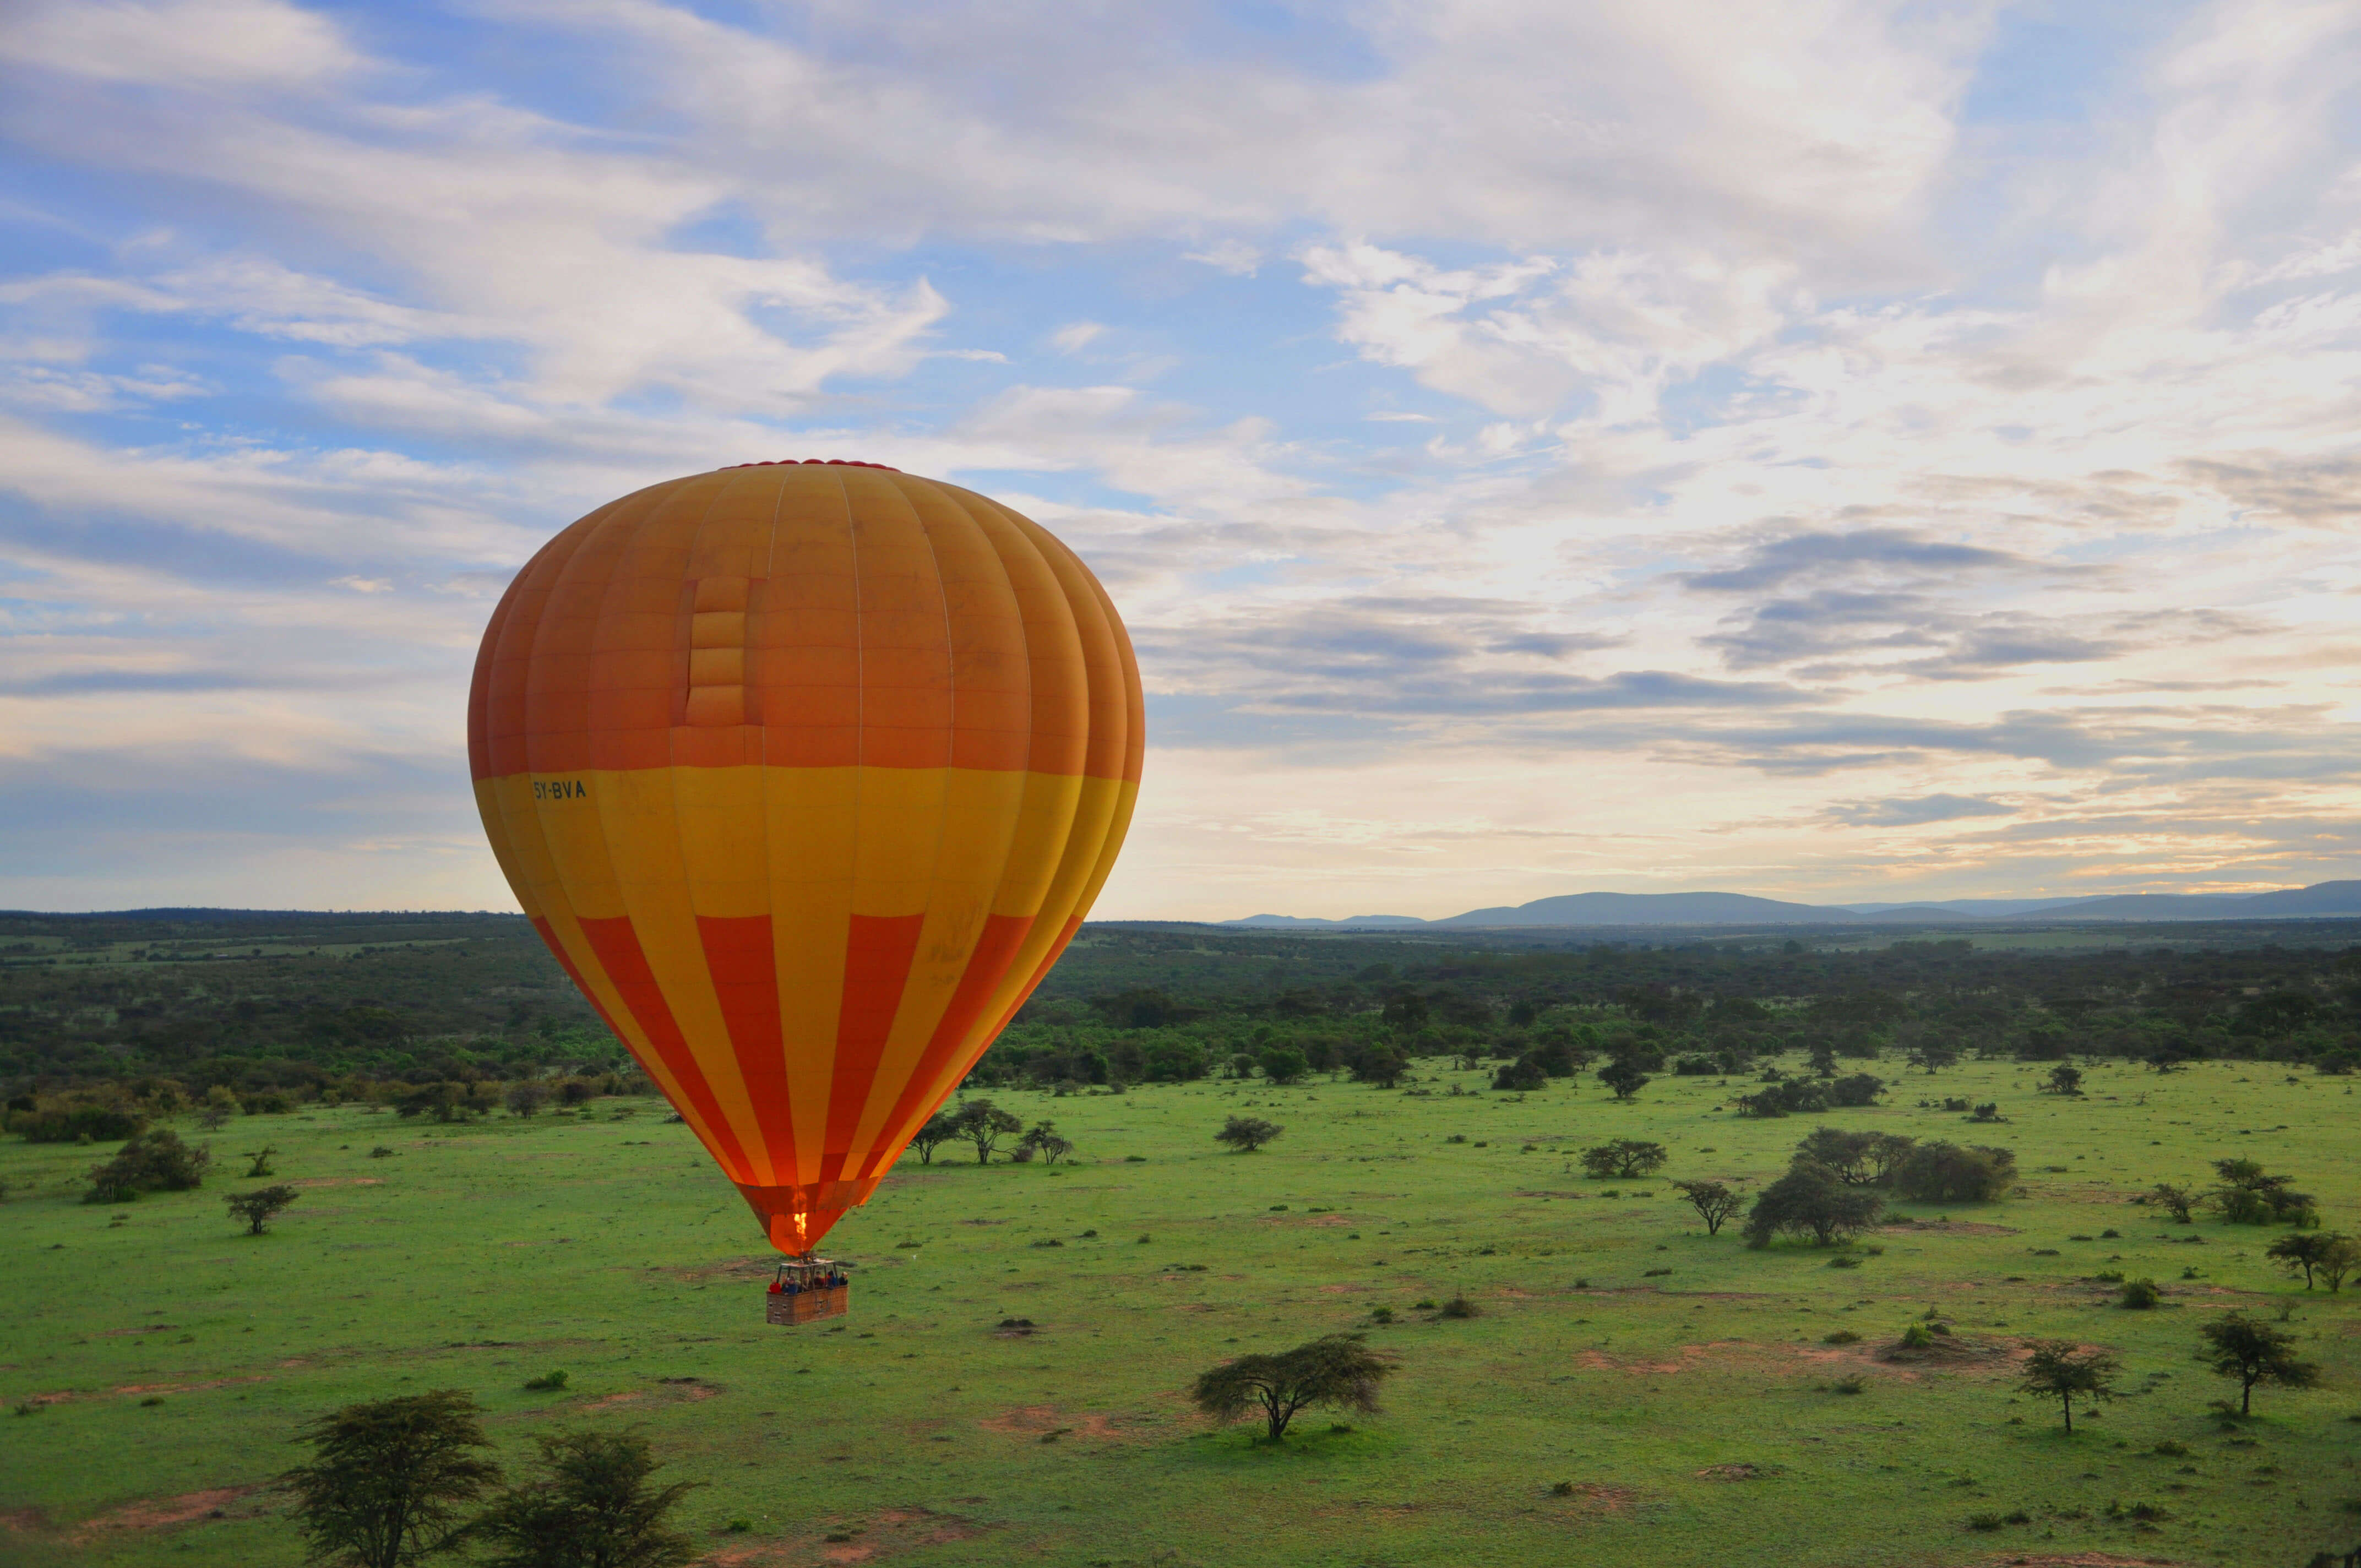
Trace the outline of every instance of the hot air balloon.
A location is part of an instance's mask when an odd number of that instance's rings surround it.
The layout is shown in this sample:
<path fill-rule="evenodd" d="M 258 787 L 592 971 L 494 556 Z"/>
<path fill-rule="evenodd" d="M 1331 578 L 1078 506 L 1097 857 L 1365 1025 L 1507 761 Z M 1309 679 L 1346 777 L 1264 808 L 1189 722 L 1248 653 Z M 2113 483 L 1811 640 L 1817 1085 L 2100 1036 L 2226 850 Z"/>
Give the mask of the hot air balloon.
<path fill-rule="evenodd" d="M 658 483 L 590 512 L 545 544 L 510 586 L 481 641 L 468 716 L 477 805 L 503 872 L 543 940 L 741 1191 L 775 1248 L 802 1261 L 845 1211 L 866 1201 L 909 1139 L 954 1090 L 1064 949 L 1106 880 L 1133 812 L 1143 750 L 1141 686 L 1126 633 L 1106 593 L 1073 553 L 1033 521 L 973 492 L 872 464 L 811 461 L 744 465 Z"/>

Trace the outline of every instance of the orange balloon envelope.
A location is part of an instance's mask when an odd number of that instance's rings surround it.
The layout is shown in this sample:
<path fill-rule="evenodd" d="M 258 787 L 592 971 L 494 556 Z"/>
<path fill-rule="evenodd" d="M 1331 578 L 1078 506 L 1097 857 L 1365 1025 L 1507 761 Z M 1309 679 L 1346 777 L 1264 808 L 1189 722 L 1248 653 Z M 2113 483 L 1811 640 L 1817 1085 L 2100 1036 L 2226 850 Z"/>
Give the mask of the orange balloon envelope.
<path fill-rule="evenodd" d="M 1104 590 L 1073 554 L 1038 524 L 972 492 L 872 465 L 829 461 L 743 466 L 653 485 L 590 513 L 545 544 L 511 584 L 483 637 L 470 696 L 470 755 L 478 809 L 504 873 L 544 940 L 741 1191 L 780 1250 L 800 1255 L 872 1191 L 917 1129 L 940 1106 L 1060 954 L 1103 887 L 1136 803 L 1143 745 L 1141 686 L 1126 634 Z"/>

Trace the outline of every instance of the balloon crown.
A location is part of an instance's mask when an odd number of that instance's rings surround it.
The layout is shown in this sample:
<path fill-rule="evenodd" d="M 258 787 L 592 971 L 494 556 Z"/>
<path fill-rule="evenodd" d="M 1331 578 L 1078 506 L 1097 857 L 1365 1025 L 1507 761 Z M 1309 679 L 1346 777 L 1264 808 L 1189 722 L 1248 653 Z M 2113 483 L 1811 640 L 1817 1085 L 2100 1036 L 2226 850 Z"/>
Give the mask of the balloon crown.
<path fill-rule="evenodd" d="M 768 460 L 729 466 L 731 469 L 751 466 L 811 465 L 855 466 L 895 472 L 900 472 L 889 466 L 855 460 L 807 458 L 803 459 Z"/>

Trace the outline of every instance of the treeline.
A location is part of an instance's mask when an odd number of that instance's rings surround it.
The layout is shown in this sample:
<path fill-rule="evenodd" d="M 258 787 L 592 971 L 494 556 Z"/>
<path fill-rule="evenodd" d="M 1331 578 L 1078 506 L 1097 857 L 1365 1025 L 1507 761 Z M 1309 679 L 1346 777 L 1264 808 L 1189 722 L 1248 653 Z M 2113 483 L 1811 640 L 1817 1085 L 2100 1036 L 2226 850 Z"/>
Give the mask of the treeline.
<path fill-rule="evenodd" d="M 1489 950 L 1470 938 L 1300 938 L 1226 931 L 1095 927 L 1085 933 L 976 1071 L 982 1083 L 1144 1083 L 1267 1069 L 1265 1056 L 1301 1057 L 1306 1068 L 1389 1082 L 1406 1060 L 1448 1055 L 1509 1065 L 1500 1088 L 1534 1087 L 1565 1071 L 1565 1052 L 1640 1063 L 1640 1070 L 1739 1076 L 1790 1055 L 1811 1060 L 1814 1080 L 1763 1092 L 1763 1114 L 1845 1103 L 1834 1063 L 1876 1061 L 1934 1071 L 1971 1055 L 2057 1063 L 2080 1056 L 2145 1061 L 2164 1069 L 2197 1059 L 2275 1059 L 2341 1073 L 2361 1068 L 2361 945 L 1985 951 L 1971 937 L 1894 940 L 1872 950 L 1815 949 L 1797 938 Z"/>
<path fill-rule="evenodd" d="M 246 1097 L 271 1092 L 305 1099 L 353 1080 L 425 1083 L 512 1080 L 563 1069 L 604 1073 L 629 1069 L 629 1058 L 521 917 L 483 916 L 245 916 L 233 913 L 162 917 L 0 916 L 0 1084 L 15 1094 L 162 1079 L 198 1097 L 217 1086 Z"/>

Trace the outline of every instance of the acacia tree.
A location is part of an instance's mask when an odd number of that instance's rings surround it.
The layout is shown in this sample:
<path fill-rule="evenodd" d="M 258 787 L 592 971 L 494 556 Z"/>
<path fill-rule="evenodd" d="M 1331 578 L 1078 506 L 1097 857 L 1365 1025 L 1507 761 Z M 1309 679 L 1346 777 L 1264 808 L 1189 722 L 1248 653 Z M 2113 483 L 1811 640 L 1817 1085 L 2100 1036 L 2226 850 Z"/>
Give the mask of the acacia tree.
<path fill-rule="evenodd" d="M 522 1080 L 512 1085 L 507 1090 L 504 1100 L 507 1109 L 513 1114 L 522 1118 L 532 1118 L 546 1102 L 550 1095 L 545 1086 L 534 1080 Z"/>
<path fill-rule="evenodd" d="M 500 1475 L 499 1467 L 471 1452 L 488 1447 L 474 1399 L 462 1390 L 445 1389 L 349 1406 L 305 1425 L 297 1439 L 313 1446 L 312 1462 L 285 1473 L 280 1483 L 296 1497 L 293 1508 L 313 1560 L 367 1568 L 401 1568 L 456 1547 L 465 1528 L 457 1519 L 458 1505 L 474 1500 Z"/>
<path fill-rule="evenodd" d="M 972 1143 L 977 1151 L 977 1164 L 987 1164 L 1001 1137 L 1021 1130 L 1022 1124 L 1015 1115 L 997 1107 L 988 1098 L 968 1101 L 953 1117 L 957 1135 Z"/>
<path fill-rule="evenodd" d="M 1693 1206 L 1708 1227 L 1709 1236 L 1718 1235 L 1720 1225 L 1739 1212 L 1744 1201 L 1742 1194 L 1719 1180 L 1675 1180 L 1670 1185 Z"/>
<path fill-rule="evenodd" d="M 921 1165 L 930 1165 L 933 1152 L 943 1144 L 960 1139 L 962 1135 L 954 1114 L 938 1110 L 909 1140 L 909 1146 L 918 1149 Z"/>
<path fill-rule="evenodd" d="M 2158 1183 L 2151 1189 L 2150 1198 L 2156 1204 L 2164 1208 L 2175 1223 L 2186 1224 L 2193 1223 L 2191 1212 L 2193 1206 L 2199 1200 L 2199 1195 L 2191 1189 L 2169 1183 Z"/>
<path fill-rule="evenodd" d="M 668 1528 L 667 1516 L 699 1482 L 677 1482 L 658 1487 L 648 1479 L 658 1464 L 651 1456 L 649 1442 L 635 1431 L 610 1432 L 588 1431 L 541 1437 L 541 1477 L 506 1491 L 468 1530 L 491 1544 L 491 1568 L 682 1568 L 699 1555 L 691 1536 Z"/>
<path fill-rule="evenodd" d="M 2332 1245 L 2346 1239 L 2335 1233 L 2295 1232 L 2277 1239 L 2266 1250 L 2266 1256 L 2278 1261 L 2282 1268 L 2291 1276 L 2301 1273 L 2307 1291 L 2313 1288 L 2315 1273 Z"/>
<path fill-rule="evenodd" d="M 1045 1120 L 1026 1132 L 1020 1142 L 1020 1148 L 1029 1154 L 1038 1154 L 1046 1164 L 1053 1166 L 1061 1158 L 1071 1155 L 1074 1146 L 1072 1143 L 1056 1132 L 1052 1122 Z"/>
<path fill-rule="evenodd" d="M 1845 1183 L 1825 1165 L 1799 1157 L 1785 1173 L 1756 1197 L 1743 1230 L 1750 1246 L 1763 1247 L 1777 1234 L 1810 1236 L 1816 1245 L 1827 1245 L 1872 1224 L 1883 1211 L 1883 1200 L 1872 1192 Z"/>
<path fill-rule="evenodd" d="M 1618 1138 L 1583 1151 L 1579 1157 L 1586 1173 L 1596 1179 L 1620 1178 L 1628 1179 L 1642 1177 L 1661 1168 L 1668 1160 L 1668 1153 L 1661 1144 L 1650 1141 Z"/>
<path fill-rule="evenodd" d="M 2037 1341 L 2023 1371 L 2019 1387 L 2027 1394 L 2060 1398 L 2066 1432 L 2072 1432 L 2072 1400 L 2078 1393 L 2094 1404 L 2114 1397 L 2113 1384 L 2120 1366 L 2115 1358 L 2099 1350 L 2080 1352 L 2072 1341 Z"/>
<path fill-rule="evenodd" d="M 2060 1064 L 2052 1068 L 2045 1082 L 2038 1086 L 2040 1091 L 2067 1096 L 2080 1095 L 2082 1075 L 2081 1070 L 2070 1065 Z"/>
<path fill-rule="evenodd" d="M 2200 1329 L 2206 1344 L 2199 1357 L 2218 1375 L 2237 1379 L 2241 1385 L 2240 1415 L 2251 1414 L 2251 1389 L 2259 1382 L 2289 1387 L 2307 1387 L 2318 1383 L 2319 1370 L 2315 1365 L 2299 1360 L 2294 1354 L 2295 1336 L 2235 1311 Z"/>
<path fill-rule="evenodd" d="M 1617 1101 L 1630 1102 L 1651 1080 L 1629 1058 L 1618 1058 L 1598 1071 L 1597 1075 L 1600 1082 L 1608 1087 Z"/>
<path fill-rule="evenodd" d="M 2361 1266 L 2361 1240 L 2335 1235 L 2312 1266 L 2332 1295 L 2338 1294 L 2348 1275 Z"/>
<path fill-rule="evenodd" d="M 1237 1153 L 1253 1153 L 1282 1134 L 1286 1128 L 1264 1119 L 1232 1115 L 1214 1135 L 1214 1141 L 1227 1145 Z"/>
<path fill-rule="evenodd" d="M 1248 1354 L 1199 1375 L 1191 1395 L 1199 1409 L 1226 1424 L 1259 1407 L 1270 1442 L 1280 1442 L 1296 1413 L 1308 1406 L 1333 1406 L 1374 1413 L 1378 1385 L 1392 1369 L 1355 1336 L 1331 1335 L 1276 1354 Z"/>
<path fill-rule="evenodd" d="M 281 1212 L 301 1196 L 300 1190 L 291 1185 L 279 1184 L 241 1194 L 227 1195 L 225 1203 L 232 1217 L 247 1224 L 249 1235 L 264 1234 L 269 1222 Z"/>

